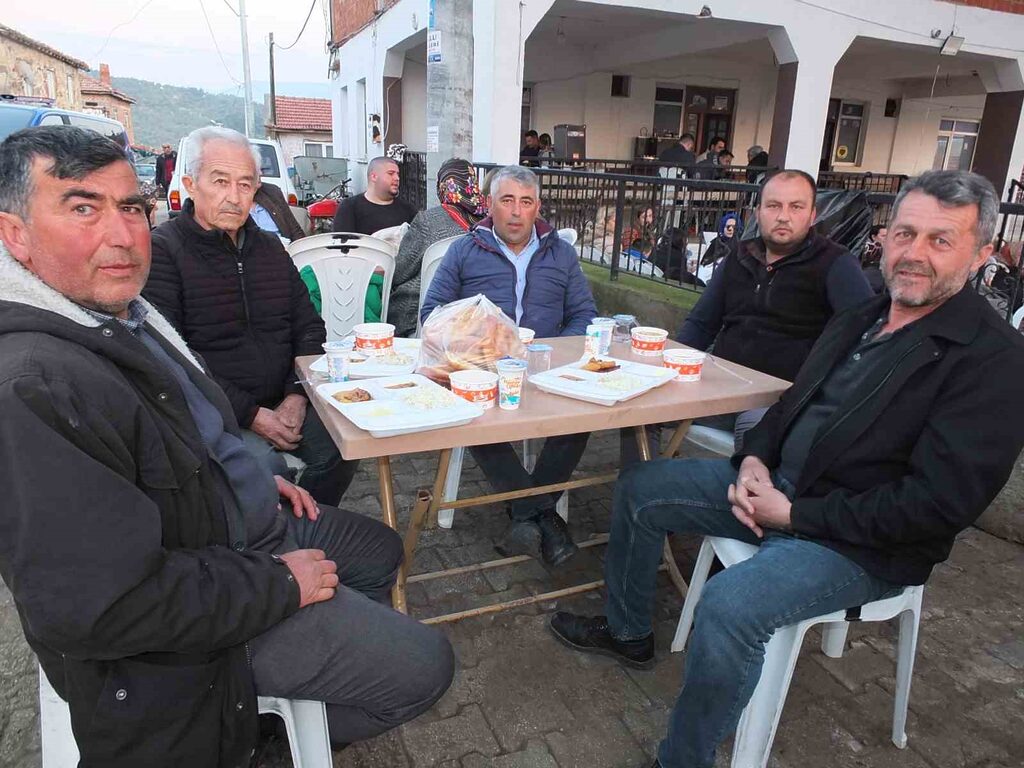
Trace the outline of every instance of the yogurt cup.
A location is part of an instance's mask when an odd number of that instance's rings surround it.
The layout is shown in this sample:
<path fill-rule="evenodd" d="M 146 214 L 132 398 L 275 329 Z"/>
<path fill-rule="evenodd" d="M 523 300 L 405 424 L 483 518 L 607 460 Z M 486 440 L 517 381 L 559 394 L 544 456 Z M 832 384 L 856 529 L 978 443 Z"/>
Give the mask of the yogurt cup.
<path fill-rule="evenodd" d="M 506 410 L 514 410 L 520 407 L 522 392 L 527 366 L 524 361 L 511 358 L 500 359 L 496 364 L 498 381 L 498 400 L 499 408 Z"/>
<path fill-rule="evenodd" d="M 333 341 L 322 344 L 327 359 L 328 375 L 331 382 L 343 382 L 349 379 L 349 356 L 352 352 L 352 345 L 350 341 Z"/>
<path fill-rule="evenodd" d="M 609 354 L 613 336 L 613 333 L 616 323 L 615 319 L 610 317 L 596 317 L 592 319 L 591 324 L 599 327 L 601 331 L 599 350 L 598 354 L 605 355 Z"/>
<path fill-rule="evenodd" d="M 601 326 L 595 324 L 591 324 L 586 327 L 585 334 L 584 354 L 590 356 L 600 355 L 602 330 Z"/>
<path fill-rule="evenodd" d="M 631 329 L 632 352 L 640 356 L 661 356 L 664 350 L 668 334 L 667 330 L 651 327 L 642 326 Z"/>
<path fill-rule="evenodd" d="M 518 330 L 519 339 L 522 344 L 527 345 L 533 342 L 535 335 L 535 331 L 532 329 L 521 327 Z"/>
<path fill-rule="evenodd" d="M 702 370 L 706 357 L 706 353 L 697 350 L 687 349 L 670 349 L 663 352 L 663 363 L 665 367 L 675 370 L 677 374 L 673 380 L 681 382 L 695 382 L 701 379 Z"/>
<path fill-rule="evenodd" d="M 381 356 L 389 353 L 393 350 L 395 326 L 388 323 L 362 323 L 354 326 L 353 330 L 355 334 L 355 349 L 370 356 Z"/>
<path fill-rule="evenodd" d="M 498 397 L 498 375 L 487 371 L 477 370 L 453 371 L 449 377 L 451 385 L 451 389 L 454 394 L 470 402 L 478 404 L 487 409 L 493 408 Z"/>

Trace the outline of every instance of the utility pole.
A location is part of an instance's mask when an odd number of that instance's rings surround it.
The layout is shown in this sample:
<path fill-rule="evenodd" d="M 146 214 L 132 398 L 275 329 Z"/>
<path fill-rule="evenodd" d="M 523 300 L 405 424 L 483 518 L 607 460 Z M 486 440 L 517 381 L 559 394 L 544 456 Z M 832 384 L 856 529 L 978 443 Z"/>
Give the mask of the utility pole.
<path fill-rule="evenodd" d="M 274 32 L 269 32 L 269 63 L 270 69 L 269 90 L 270 94 L 269 117 L 270 124 L 276 128 L 276 94 L 274 60 Z"/>
<path fill-rule="evenodd" d="M 443 162 L 453 157 L 472 160 L 473 138 L 473 0 L 431 0 L 431 25 L 428 30 L 427 95 L 427 194 L 428 206 L 439 204 L 435 194 L 438 170 Z"/>
<path fill-rule="evenodd" d="M 241 33 L 244 91 L 245 132 L 247 137 L 253 138 L 254 126 L 252 103 L 252 86 L 250 66 L 245 0 L 239 0 L 239 14 Z"/>

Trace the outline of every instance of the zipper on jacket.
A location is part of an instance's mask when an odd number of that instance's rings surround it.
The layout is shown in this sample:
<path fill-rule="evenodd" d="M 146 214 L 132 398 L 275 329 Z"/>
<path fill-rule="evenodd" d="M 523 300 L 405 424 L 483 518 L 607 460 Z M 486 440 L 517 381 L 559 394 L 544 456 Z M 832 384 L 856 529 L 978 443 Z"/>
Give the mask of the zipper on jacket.
<path fill-rule="evenodd" d="M 242 295 L 243 303 L 243 307 L 245 315 L 246 325 L 251 326 L 250 310 L 249 309 L 246 288 L 244 273 L 244 266 L 240 257 L 236 257 L 237 272 L 239 279 Z"/>
<path fill-rule="evenodd" d="M 816 438 L 815 443 L 819 443 L 824 439 L 856 411 L 875 396 L 884 386 L 894 374 L 896 370 L 905 359 L 913 352 L 924 343 L 924 340 L 920 340 L 907 350 L 891 367 L 883 378 L 869 393 L 838 419 L 835 423 L 831 425 L 827 431 Z"/>

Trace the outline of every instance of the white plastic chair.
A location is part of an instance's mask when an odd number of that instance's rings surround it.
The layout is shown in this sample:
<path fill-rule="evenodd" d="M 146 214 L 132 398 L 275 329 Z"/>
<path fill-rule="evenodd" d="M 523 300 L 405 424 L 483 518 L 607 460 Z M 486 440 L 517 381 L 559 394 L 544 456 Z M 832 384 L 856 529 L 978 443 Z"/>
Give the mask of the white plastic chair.
<path fill-rule="evenodd" d="M 415 334 L 416 339 L 420 337 L 422 326 L 419 316 L 430 284 L 442 260 L 451 244 L 462 237 L 462 235 L 456 235 L 431 243 L 425 250 L 421 262 L 419 296 L 417 310 L 417 326 Z"/>
<path fill-rule="evenodd" d="M 563 228 L 556 231 L 559 238 L 567 242 L 570 246 L 574 246 L 578 238 L 578 234 L 576 230 L 572 228 Z"/>
<path fill-rule="evenodd" d="M 731 457 L 734 452 L 734 439 L 733 434 L 727 431 L 699 425 L 691 425 L 685 437 L 688 442 L 727 458 Z"/>
<path fill-rule="evenodd" d="M 841 610 L 809 619 L 777 630 L 767 644 L 761 677 L 737 725 L 731 768 L 762 768 L 766 766 L 792 676 L 806 631 L 812 626 L 823 623 L 822 650 L 828 657 L 841 658 L 844 649 L 849 621 L 885 621 L 899 616 L 899 633 L 892 741 L 901 750 L 908 744 L 905 728 L 924 586 L 911 586 L 894 596 L 865 604 L 856 612 Z M 756 554 L 757 546 L 730 539 L 710 536 L 704 538 L 695 566 L 671 650 L 676 653 L 683 650 L 693 621 L 694 613 L 707 579 L 713 559 L 717 556 L 726 569 Z"/>
<path fill-rule="evenodd" d="M 293 259 L 308 251 L 333 245 L 344 245 L 359 246 L 372 249 L 396 256 L 396 249 L 389 243 L 373 236 L 356 233 L 333 232 L 312 235 L 293 242 L 286 248 Z"/>
<path fill-rule="evenodd" d="M 333 762 L 325 706 L 322 702 L 260 696 L 258 700 L 258 711 L 262 714 L 275 714 L 284 720 L 294 768 L 331 768 Z M 80 757 L 72 729 L 69 707 L 56 693 L 40 666 L 39 671 L 39 689 L 42 768 L 66 768 L 77 765 Z"/>
<path fill-rule="evenodd" d="M 341 339 L 350 334 L 354 326 L 363 322 L 366 292 L 372 275 L 378 267 L 383 273 L 381 318 L 386 318 L 395 268 L 394 256 L 380 251 L 359 246 L 339 248 L 335 246 L 321 248 L 303 253 L 294 259 L 296 268 L 301 270 L 305 266 L 311 266 L 317 279 L 321 296 L 321 312 L 326 328 L 328 341 Z"/>
<path fill-rule="evenodd" d="M 1011 321 L 1012 327 L 1015 329 L 1020 329 L 1022 321 L 1024 321 L 1024 306 L 1021 306 L 1013 315 Z"/>

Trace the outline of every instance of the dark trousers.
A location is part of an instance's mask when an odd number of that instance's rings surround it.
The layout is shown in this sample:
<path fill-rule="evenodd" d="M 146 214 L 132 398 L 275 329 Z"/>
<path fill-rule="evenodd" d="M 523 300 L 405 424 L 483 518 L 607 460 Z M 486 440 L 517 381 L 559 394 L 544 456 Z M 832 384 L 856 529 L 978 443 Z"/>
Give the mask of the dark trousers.
<path fill-rule="evenodd" d="M 351 482 L 359 466 L 359 460 L 344 460 L 332 438 L 313 407 L 308 405 L 301 432 L 302 439 L 298 446 L 289 453 L 302 461 L 306 465 L 298 474 L 296 484 L 308 491 L 318 503 L 337 506 Z M 291 478 L 294 473 L 285 462 L 283 452 L 279 451 L 263 438 L 250 430 L 243 430 L 243 435 L 247 448 L 270 469 L 273 474 Z"/>
<path fill-rule="evenodd" d="M 251 642 L 256 690 L 261 695 L 325 701 L 331 739 L 335 744 L 365 740 L 408 721 L 431 707 L 449 687 L 454 673 L 454 657 L 444 633 L 391 609 L 388 597 L 403 557 L 402 541 L 394 531 L 376 520 L 351 512 L 321 505 L 318 520 L 296 519 L 288 508 L 289 537 L 278 553 L 307 548 L 321 549 L 337 564 L 340 585 L 333 599 L 307 606 Z"/>
<path fill-rule="evenodd" d="M 547 438 L 532 473 L 527 472 L 510 443 L 503 443 L 475 446 L 470 449 L 474 458 L 495 491 L 504 492 L 564 482 L 570 479 L 583 454 L 589 437 L 589 432 Z M 561 496 L 560 492 L 518 499 L 511 503 L 511 520 L 516 521 L 527 521 L 535 518 L 543 508 L 553 507 Z"/>

